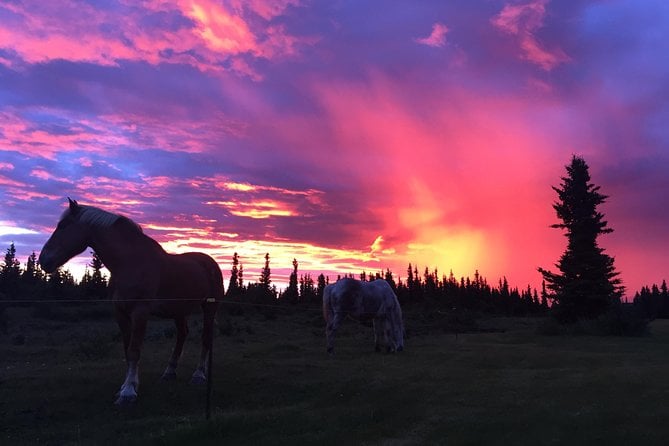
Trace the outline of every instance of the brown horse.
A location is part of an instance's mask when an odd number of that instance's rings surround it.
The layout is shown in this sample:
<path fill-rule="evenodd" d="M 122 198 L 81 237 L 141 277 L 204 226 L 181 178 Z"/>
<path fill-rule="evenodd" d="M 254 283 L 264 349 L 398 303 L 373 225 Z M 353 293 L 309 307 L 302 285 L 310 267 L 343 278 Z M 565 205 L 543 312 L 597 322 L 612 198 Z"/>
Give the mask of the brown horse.
<path fill-rule="evenodd" d="M 141 228 L 127 217 L 107 212 L 96 207 L 80 205 L 69 198 L 69 207 L 62 215 L 55 230 L 41 251 L 39 261 L 42 268 L 47 272 L 52 272 L 67 261 L 91 246 L 111 273 L 109 288 L 114 304 L 116 319 L 122 333 L 127 365 L 126 377 L 117 396 L 116 404 L 121 405 L 136 402 L 139 382 L 138 364 L 148 318 L 152 315 L 174 319 L 177 333 L 175 346 L 162 378 L 167 380 L 176 378 L 176 369 L 188 331 L 187 317 L 199 304 L 202 308 L 204 319 L 202 337 L 202 350 L 199 364 L 192 376 L 192 383 L 206 383 L 209 351 L 212 347 L 213 325 L 219 302 L 224 294 L 222 274 L 216 261 L 206 254 L 194 252 L 175 255 L 166 253 L 156 241 L 144 234 Z"/>

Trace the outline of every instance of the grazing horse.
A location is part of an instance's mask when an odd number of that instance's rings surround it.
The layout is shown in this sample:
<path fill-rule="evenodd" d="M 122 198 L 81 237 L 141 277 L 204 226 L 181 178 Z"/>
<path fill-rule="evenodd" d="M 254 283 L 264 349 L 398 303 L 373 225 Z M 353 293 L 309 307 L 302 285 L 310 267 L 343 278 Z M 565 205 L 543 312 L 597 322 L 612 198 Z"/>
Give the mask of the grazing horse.
<path fill-rule="evenodd" d="M 326 323 L 326 332 L 327 350 L 330 354 L 334 352 L 334 339 L 337 330 L 346 316 L 363 322 L 373 320 L 375 347 L 376 351 L 381 351 L 380 339 L 383 334 L 387 352 L 403 351 L 403 334 L 404 333 L 401 309 L 397 297 L 388 283 L 382 279 L 369 282 L 360 281 L 350 278 L 344 278 L 325 287 L 323 298 L 323 312 Z"/>
<path fill-rule="evenodd" d="M 91 246 L 111 273 L 109 288 L 114 306 L 116 320 L 122 333 L 127 367 L 126 377 L 118 393 L 117 406 L 136 402 L 139 382 L 139 366 L 140 354 L 149 314 L 174 319 L 176 327 L 176 344 L 162 378 L 168 380 L 176 378 L 176 369 L 188 331 L 187 317 L 199 304 L 203 311 L 202 351 L 199 364 L 192 376 L 191 383 L 205 383 L 207 379 L 208 356 L 212 345 L 214 319 L 220 300 L 224 294 L 222 274 L 216 261 L 206 254 L 194 252 L 175 255 L 166 253 L 156 241 L 144 234 L 141 227 L 126 217 L 108 212 L 95 207 L 82 205 L 68 198 L 69 206 L 63 213 L 54 232 L 41 250 L 39 263 L 46 272 L 52 272 L 67 261 Z"/>

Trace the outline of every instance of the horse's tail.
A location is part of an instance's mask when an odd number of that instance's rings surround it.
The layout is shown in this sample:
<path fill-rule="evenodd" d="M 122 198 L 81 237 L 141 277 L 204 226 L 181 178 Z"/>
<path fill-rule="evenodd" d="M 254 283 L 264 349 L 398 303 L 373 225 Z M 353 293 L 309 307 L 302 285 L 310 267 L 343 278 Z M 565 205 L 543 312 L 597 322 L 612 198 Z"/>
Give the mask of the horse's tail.
<path fill-rule="evenodd" d="M 211 297 L 215 297 L 216 301 L 220 301 L 225 295 L 223 276 L 220 267 L 217 262 L 214 261 L 211 267 L 211 285 L 212 293 Z"/>
<path fill-rule="evenodd" d="M 393 297 L 394 303 L 393 307 L 392 316 L 394 320 L 395 330 L 396 343 L 397 343 L 396 347 L 399 351 L 403 350 L 404 346 L 404 342 L 405 330 L 404 328 L 402 311 L 397 297 L 393 292 Z"/>
<path fill-rule="evenodd" d="M 385 311 L 386 317 L 390 326 L 392 338 L 396 351 L 400 351 L 403 350 L 404 344 L 404 328 L 402 312 L 397 296 L 392 289 L 388 286 L 384 298 Z"/>
<path fill-rule="evenodd" d="M 212 257 L 206 254 L 197 252 L 187 253 L 193 257 L 207 273 L 209 289 L 206 297 L 208 300 L 213 298 L 218 303 L 224 296 L 224 283 L 222 273 L 219 265 Z"/>

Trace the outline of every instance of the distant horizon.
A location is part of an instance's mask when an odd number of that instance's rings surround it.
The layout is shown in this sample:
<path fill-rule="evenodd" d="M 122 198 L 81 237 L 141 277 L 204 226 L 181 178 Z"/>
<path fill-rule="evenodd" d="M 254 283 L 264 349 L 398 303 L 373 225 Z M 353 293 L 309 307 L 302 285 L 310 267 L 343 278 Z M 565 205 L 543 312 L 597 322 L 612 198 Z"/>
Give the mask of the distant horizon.
<path fill-rule="evenodd" d="M 629 297 L 641 288 L 669 278 L 666 245 L 669 235 L 669 128 L 666 124 L 669 108 L 669 4 L 659 1 L 561 2 L 550 0 L 394 3 L 323 3 L 300 0 L 182 0 L 98 3 L 67 0 L 49 3 L 13 2 L 0 7 L 0 249 L 14 241 L 23 266 L 30 252 L 40 250 L 67 204 L 66 196 L 134 219 L 169 252 L 204 251 L 216 258 L 227 279 L 233 252 L 240 253 L 249 280 L 256 281 L 267 251 L 278 276 L 287 277 L 294 257 L 304 272 L 374 273 L 387 268 L 405 278 L 408 263 L 470 278 L 476 270 L 493 282 L 505 276 L 512 286 L 542 289 L 538 266 L 552 270 L 567 246 L 551 204 L 572 154 L 584 157 L 594 182 L 609 199 L 600 209 L 614 232 L 600 237 L 600 244 L 613 258 Z M 75 259 L 69 266 L 81 274 L 89 255 Z"/>
<path fill-rule="evenodd" d="M 540 294 L 543 286 L 536 287 L 529 283 L 525 284 L 514 283 L 505 275 L 496 278 L 490 277 L 478 269 L 466 274 L 457 274 L 451 269 L 444 271 L 437 267 L 422 266 L 409 261 L 401 272 L 393 270 L 387 267 L 376 270 L 344 271 L 320 270 L 316 271 L 304 270 L 300 265 L 299 259 L 295 259 L 298 263 L 298 281 L 303 276 L 309 275 L 313 280 L 315 285 L 320 274 L 324 275 L 326 279 L 331 283 L 341 277 L 352 276 L 356 279 L 361 279 L 361 275 L 364 271 L 367 280 L 380 274 L 381 279 L 385 279 L 385 272 L 390 271 L 396 283 L 407 283 L 408 277 L 408 267 L 411 266 L 413 271 L 417 269 L 420 281 L 424 281 L 425 269 L 430 274 L 438 273 L 437 280 L 441 281 L 449 278 L 452 273 L 457 282 L 472 280 L 477 274 L 492 288 L 499 288 L 499 283 L 506 279 L 510 289 L 525 290 L 529 286 Z M 85 252 L 76 256 L 61 267 L 72 275 L 76 282 L 80 283 L 87 270 L 91 271 L 92 250 L 88 247 Z M 270 255 L 271 283 L 276 285 L 277 291 L 282 292 L 288 287 L 290 275 L 293 271 L 293 267 L 276 266 L 271 253 L 265 253 Z M 264 254 L 259 262 L 253 263 L 254 267 L 249 270 L 242 256 L 238 256 L 243 272 L 243 284 L 246 286 L 259 283 L 261 271 L 264 266 Z M 220 259 L 216 259 L 222 271 L 226 293 L 229 286 L 233 259 L 231 255 L 228 263 L 224 263 Z M 626 289 L 622 297 L 624 302 L 631 302 L 635 294 L 645 287 L 660 286 L 665 279 L 654 282 L 649 282 L 634 290 Z M 24 256 L 17 252 L 17 258 L 20 262 L 20 268 L 24 271 L 28 257 L 34 252 L 38 255 L 38 251 L 31 251 L 31 253 Z M 111 272 L 104 266 L 101 273 L 108 279 Z M 23 256 L 26 261 L 22 261 Z"/>

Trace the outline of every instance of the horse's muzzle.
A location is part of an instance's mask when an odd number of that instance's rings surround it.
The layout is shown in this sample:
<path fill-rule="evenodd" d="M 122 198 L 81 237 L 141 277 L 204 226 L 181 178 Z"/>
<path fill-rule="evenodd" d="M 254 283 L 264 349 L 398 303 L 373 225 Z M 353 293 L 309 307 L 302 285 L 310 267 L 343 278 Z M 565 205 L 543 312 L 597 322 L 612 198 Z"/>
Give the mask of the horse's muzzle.
<path fill-rule="evenodd" d="M 47 273 L 51 273 L 56 270 L 58 266 L 55 261 L 53 257 L 49 255 L 40 254 L 38 261 L 41 269 Z"/>

